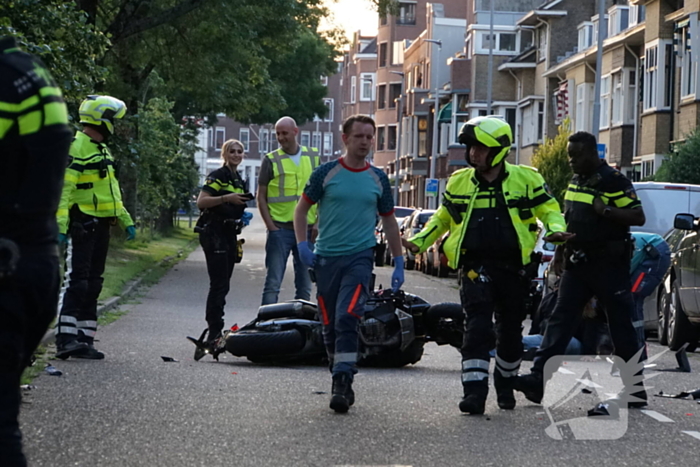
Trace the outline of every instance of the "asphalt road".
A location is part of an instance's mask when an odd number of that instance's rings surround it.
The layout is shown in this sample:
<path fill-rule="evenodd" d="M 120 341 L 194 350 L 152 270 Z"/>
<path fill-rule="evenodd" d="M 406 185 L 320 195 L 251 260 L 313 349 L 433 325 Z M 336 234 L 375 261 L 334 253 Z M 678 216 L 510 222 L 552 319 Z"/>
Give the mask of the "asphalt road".
<path fill-rule="evenodd" d="M 581 418 L 599 399 L 576 390 L 565 405 L 536 406 L 517 394 L 518 405 L 514 411 L 499 411 L 491 390 L 485 416 L 462 416 L 457 407 L 461 394 L 459 353 L 453 348 L 428 344 L 422 361 L 402 369 L 362 369 L 356 377 L 357 404 L 344 416 L 329 410 L 330 375 L 323 366 L 260 365 L 229 355 L 222 355 L 218 363 L 207 357 L 199 362 L 192 360 L 194 348 L 184 337 L 197 336 L 205 328 L 204 307 L 208 283 L 203 253 L 200 248 L 137 299 L 120 308 L 129 313 L 98 330 L 98 348 L 106 353 L 105 361 L 54 361 L 64 376 L 42 375 L 35 380 L 36 389 L 26 392 L 21 418 L 26 453 L 32 466 L 448 466 L 624 466 L 631 465 L 696 466 L 700 464 L 700 406 L 696 401 L 652 398 L 648 411 L 630 410 L 616 421 Z M 264 229 L 257 218 L 244 233 L 247 242 L 243 261 L 234 272 L 226 319 L 227 325 L 250 322 L 258 310 L 264 276 Z M 404 288 L 433 303 L 459 300 L 455 278 L 439 279 L 408 271 Z M 700 353 L 690 354 L 692 373 L 661 372 L 650 381 L 650 393 L 673 393 L 700 388 Z M 662 354 L 646 373 L 677 367 L 673 353 Z M 280 300 L 293 298 L 293 286 L 290 266 Z M 377 283 L 390 284 L 391 268 L 377 268 Z M 564 440 L 553 439 L 551 423 L 569 419 L 559 432 Z M 650 355 L 660 354 L 663 348 L 651 343 Z M 178 362 L 164 363 L 160 356 L 174 357 Z"/>

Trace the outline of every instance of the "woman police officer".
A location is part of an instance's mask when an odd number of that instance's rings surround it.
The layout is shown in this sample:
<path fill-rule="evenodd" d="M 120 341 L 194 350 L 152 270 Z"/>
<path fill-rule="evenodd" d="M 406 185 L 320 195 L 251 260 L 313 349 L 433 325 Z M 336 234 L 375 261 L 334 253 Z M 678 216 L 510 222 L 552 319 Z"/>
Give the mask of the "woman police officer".
<path fill-rule="evenodd" d="M 208 324 L 208 344 L 212 346 L 221 335 L 224 325 L 224 313 L 225 299 L 230 287 L 230 280 L 235 263 L 240 260 L 237 244 L 237 237 L 243 225 L 248 223 L 253 216 L 245 211 L 246 201 L 253 199 L 247 188 L 247 182 L 242 179 L 237 170 L 244 157 L 244 146 L 239 140 L 231 139 L 223 144 L 221 151 L 223 166 L 209 174 L 197 200 L 197 206 L 202 212 L 195 230 L 200 233 L 200 243 L 204 251 L 210 283 L 206 306 L 206 320 Z"/>

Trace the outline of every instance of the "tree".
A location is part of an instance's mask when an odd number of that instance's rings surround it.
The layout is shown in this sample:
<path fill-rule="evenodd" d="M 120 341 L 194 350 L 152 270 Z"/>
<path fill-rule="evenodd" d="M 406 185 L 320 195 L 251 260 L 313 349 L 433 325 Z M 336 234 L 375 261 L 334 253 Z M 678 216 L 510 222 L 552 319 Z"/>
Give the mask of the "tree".
<path fill-rule="evenodd" d="M 567 151 L 568 139 L 571 133 L 570 128 L 570 121 L 568 118 L 558 127 L 558 133 L 553 139 L 545 138 L 543 143 L 536 151 L 533 156 L 532 161 L 533 166 L 539 171 L 545 180 L 551 192 L 563 208 L 564 195 L 571 179 L 573 174 L 569 164 Z"/>
<path fill-rule="evenodd" d="M 653 178 L 654 181 L 677 183 L 700 184 L 700 130 L 694 129 L 687 137 L 683 143 L 676 146 L 675 152 L 667 156 L 667 160 L 663 163 Z"/>

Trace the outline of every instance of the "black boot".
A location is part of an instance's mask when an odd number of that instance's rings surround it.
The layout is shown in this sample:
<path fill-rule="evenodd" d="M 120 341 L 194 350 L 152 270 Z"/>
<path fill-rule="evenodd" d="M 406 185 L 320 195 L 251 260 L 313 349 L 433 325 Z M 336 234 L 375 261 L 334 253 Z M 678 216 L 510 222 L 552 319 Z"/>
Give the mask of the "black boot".
<path fill-rule="evenodd" d="M 65 360 L 70 357 L 77 357 L 80 355 L 88 354 L 86 353 L 89 352 L 89 348 L 87 344 L 80 342 L 76 339 L 69 340 L 57 340 L 56 347 L 56 357 L 60 359 Z"/>
<path fill-rule="evenodd" d="M 99 360 L 104 359 L 105 355 L 100 351 L 95 348 L 94 343 L 94 338 L 79 334 L 78 341 L 83 343 L 87 345 L 87 349 L 85 352 L 74 355 L 75 358 L 90 359 Z"/>
<path fill-rule="evenodd" d="M 544 382 L 541 373 L 534 372 L 526 375 L 520 375 L 515 378 L 514 385 L 514 389 L 518 391 L 523 392 L 526 398 L 533 403 L 540 404 L 544 395 Z"/>
<path fill-rule="evenodd" d="M 513 410 L 517 404 L 514 395 L 514 391 L 515 377 L 504 377 L 497 368 L 494 373 L 494 381 L 497 397 L 497 401 L 499 408 L 506 410 Z"/>
<path fill-rule="evenodd" d="M 351 376 L 346 373 L 340 373 L 333 376 L 332 383 L 332 395 L 330 403 L 330 408 L 339 413 L 345 413 L 349 410 L 350 402 L 349 398 L 350 394 L 354 404 L 354 393 L 351 388 Z"/>
<path fill-rule="evenodd" d="M 459 402 L 459 408 L 462 413 L 467 413 L 473 415 L 482 415 L 485 411 L 485 407 L 488 391 L 488 379 L 478 382 L 463 383 L 464 395 L 463 399 Z"/>

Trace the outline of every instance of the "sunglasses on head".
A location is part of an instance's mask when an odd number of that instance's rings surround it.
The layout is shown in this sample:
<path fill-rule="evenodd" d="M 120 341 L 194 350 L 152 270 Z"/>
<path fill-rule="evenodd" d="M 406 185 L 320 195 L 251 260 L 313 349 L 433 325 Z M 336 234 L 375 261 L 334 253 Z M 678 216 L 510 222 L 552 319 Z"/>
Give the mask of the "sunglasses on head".
<path fill-rule="evenodd" d="M 244 152 L 244 150 L 242 149 L 237 149 L 233 148 L 229 150 L 230 153 L 234 153 L 243 154 Z"/>

